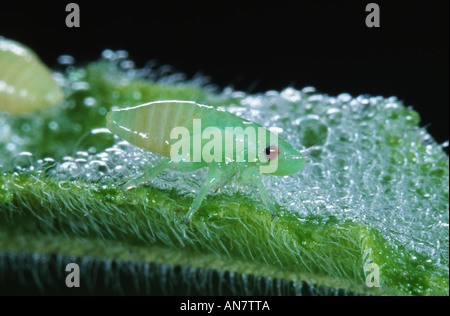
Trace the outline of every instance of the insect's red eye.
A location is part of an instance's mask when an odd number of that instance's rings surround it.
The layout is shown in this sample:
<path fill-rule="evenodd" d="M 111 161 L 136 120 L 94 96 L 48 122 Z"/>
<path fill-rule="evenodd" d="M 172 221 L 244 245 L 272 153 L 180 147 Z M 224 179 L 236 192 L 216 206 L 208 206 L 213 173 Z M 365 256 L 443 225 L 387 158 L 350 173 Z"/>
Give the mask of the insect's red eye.
<path fill-rule="evenodd" d="M 279 149 L 277 146 L 273 145 L 270 145 L 265 148 L 265 153 L 266 157 L 269 161 L 273 160 L 277 158 L 279 154 Z"/>

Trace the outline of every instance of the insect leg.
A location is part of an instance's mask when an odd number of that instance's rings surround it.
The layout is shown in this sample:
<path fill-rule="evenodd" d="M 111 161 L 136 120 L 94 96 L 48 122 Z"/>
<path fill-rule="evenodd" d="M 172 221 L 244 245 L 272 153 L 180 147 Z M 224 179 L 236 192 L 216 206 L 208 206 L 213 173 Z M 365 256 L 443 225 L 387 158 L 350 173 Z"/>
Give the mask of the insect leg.
<path fill-rule="evenodd" d="M 198 210 L 201 205 L 204 198 L 205 198 L 209 191 L 214 189 L 220 186 L 222 178 L 222 173 L 219 168 L 215 168 L 214 166 L 210 166 L 208 177 L 204 184 L 201 188 L 198 194 L 195 198 L 187 214 L 183 220 L 183 223 L 188 225 L 194 213 Z"/>
<path fill-rule="evenodd" d="M 122 188 L 126 191 L 136 187 L 141 184 L 147 183 L 161 172 L 166 169 L 173 165 L 175 163 L 170 159 L 166 159 L 168 160 L 165 160 L 161 163 L 153 168 L 148 168 L 150 169 L 146 170 L 142 176 L 138 177 L 127 182 Z"/>
<path fill-rule="evenodd" d="M 249 168 L 247 171 L 247 175 L 252 179 L 254 184 L 256 185 L 260 193 L 261 199 L 263 203 L 264 203 L 271 213 L 273 218 L 279 215 L 277 210 L 272 202 L 272 200 L 267 191 L 261 179 L 261 176 L 258 169 L 256 168 Z"/>

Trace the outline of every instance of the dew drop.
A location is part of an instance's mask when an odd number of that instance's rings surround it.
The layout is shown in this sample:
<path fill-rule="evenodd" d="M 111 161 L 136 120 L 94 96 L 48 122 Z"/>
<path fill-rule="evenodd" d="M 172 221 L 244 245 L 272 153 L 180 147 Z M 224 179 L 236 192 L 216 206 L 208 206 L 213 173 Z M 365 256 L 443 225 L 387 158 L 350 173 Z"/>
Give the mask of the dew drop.
<path fill-rule="evenodd" d="M 58 57 L 57 62 L 62 65 L 73 65 L 75 62 L 75 58 L 69 55 L 62 55 Z"/>
<path fill-rule="evenodd" d="M 96 103 L 96 102 L 95 98 L 91 97 L 86 97 L 84 100 L 84 104 L 89 107 L 91 107 L 95 105 Z"/>
<path fill-rule="evenodd" d="M 57 122 L 56 121 L 52 121 L 50 122 L 49 122 L 48 126 L 50 130 L 55 131 L 57 130 L 59 126 Z"/>

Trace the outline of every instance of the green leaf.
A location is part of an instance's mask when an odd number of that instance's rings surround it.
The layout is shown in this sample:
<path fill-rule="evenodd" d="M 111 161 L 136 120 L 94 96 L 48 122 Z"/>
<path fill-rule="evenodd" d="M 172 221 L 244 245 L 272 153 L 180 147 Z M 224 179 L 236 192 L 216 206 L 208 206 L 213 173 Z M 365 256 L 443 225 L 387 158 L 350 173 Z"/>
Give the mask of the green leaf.
<path fill-rule="evenodd" d="M 104 60 L 64 73 L 67 98 L 61 106 L 16 117 L 0 112 L 0 121 L 3 127 L 0 149 L 0 270 L 17 272 L 21 268 L 11 269 L 11 263 L 31 261 L 31 272 L 37 277 L 27 279 L 23 285 L 36 284 L 46 294 L 56 287 L 65 288 L 63 271 L 50 273 L 63 262 L 81 262 L 85 267 L 86 292 L 94 293 L 103 287 L 90 278 L 94 273 L 112 277 L 121 270 L 108 269 L 112 262 L 122 267 L 134 266 L 129 274 L 134 292 L 157 294 L 181 293 L 177 286 L 194 287 L 197 294 L 216 294 L 217 280 L 238 286 L 229 293 L 263 293 L 261 280 L 269 294 L 301 294 L 306 285 L 328 295 L 327 289 L 343 290 L 359 294 L 448 295 L 448 209 L 449 159 L 442 150 L 418 124 L 418 114 L 395 99 L 352 97 L 345 94 L 333 98 L 307 89 L 300 91 L 289 88 L 280 93 L 270 92 L 258 95 L 219 93 L 191 82 L 151 80 L 120 70 L 117 62 Z M 181 223 L 204 174 L 178 176 L 176 172 L 164 174 L 149 184 L 124 193 L 119 187 L 122 182 L 155 163 L 157 156 L 123 143 L 101 130 L 105 125 L 105 114 L 113 106 L 121 107 L 165 99 L 189 100 L 239 111 L 265 126 L 281 127 L 281 136 L 298 147 L 317 146 L 307 151 L 307 165 L 297 174 L 286 178 L 270 177 L 264 180 L 282 215 L 273 219 L 250 186 L 224 188 L 219 194 L 210 194 L 194 217 L 189 228 Z M 367 287 L 370 272 L 366 269 L 371 262 L 380 268 L 380 287 Z M 141 280 L 150 266 L 159 290 L 149 290 Z M 189 282 L 167 277 L 167 270 L 177 274 L 180 268 Z M 276 291 L 281 283 L 295 290 Z M 241 281 L 235 283 L 230 278 L 231 274 Z M 123 283 L 122 292 L 128 293 Z"/>

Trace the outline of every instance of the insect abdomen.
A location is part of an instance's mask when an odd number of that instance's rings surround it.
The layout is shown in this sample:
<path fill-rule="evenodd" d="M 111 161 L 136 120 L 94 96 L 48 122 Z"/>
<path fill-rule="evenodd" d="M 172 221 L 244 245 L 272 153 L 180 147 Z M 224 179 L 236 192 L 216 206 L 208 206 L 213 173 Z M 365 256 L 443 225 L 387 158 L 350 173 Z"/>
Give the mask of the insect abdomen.
<path fill-rule="evenodd" d="M 200 117 L 203 110 L 208 108 L 205 106 L 200 106 L 194 102 L 182 101 L 157 101 L 133 107 L 110 111 L 107 116 L 107 127 L 115 134 L 133 144 L 137 146 L 163 155 L 169 157 L 170 155 L 170 134 L 173 128 L 178 127 L 184 127 L 192 132 L 192 120 L 196 117 Z"/>

